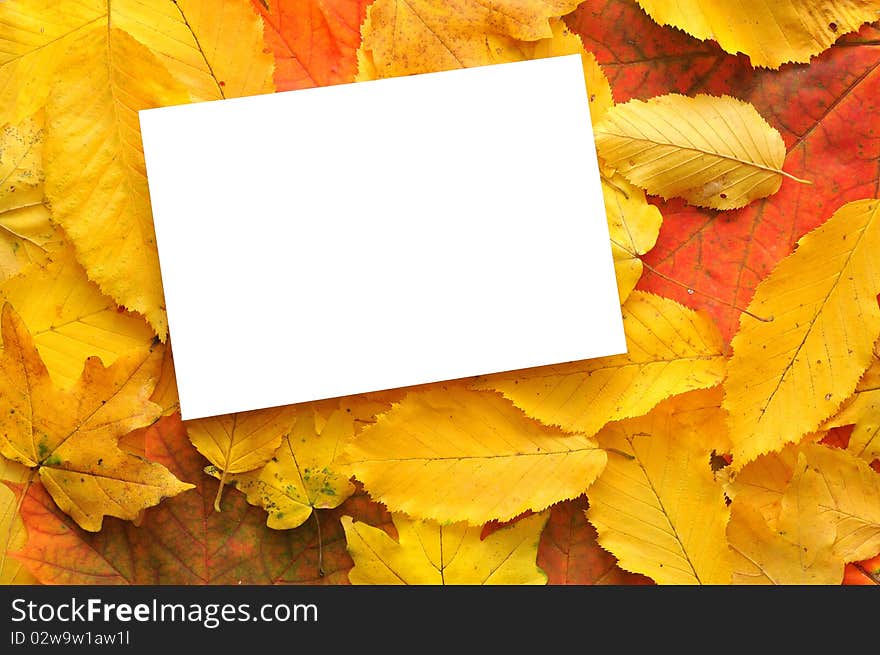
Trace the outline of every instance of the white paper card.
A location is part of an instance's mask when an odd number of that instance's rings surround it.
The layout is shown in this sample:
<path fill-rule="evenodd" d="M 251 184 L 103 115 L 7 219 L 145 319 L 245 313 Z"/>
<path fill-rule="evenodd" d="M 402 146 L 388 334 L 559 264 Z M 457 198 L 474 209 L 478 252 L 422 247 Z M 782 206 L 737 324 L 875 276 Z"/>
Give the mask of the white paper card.
<path fill-rule="evenodd" d="M 182 416 L 188 419 L 616 354 L 626 349 L 580 55 L 140 111 L 140 119 Z"/>

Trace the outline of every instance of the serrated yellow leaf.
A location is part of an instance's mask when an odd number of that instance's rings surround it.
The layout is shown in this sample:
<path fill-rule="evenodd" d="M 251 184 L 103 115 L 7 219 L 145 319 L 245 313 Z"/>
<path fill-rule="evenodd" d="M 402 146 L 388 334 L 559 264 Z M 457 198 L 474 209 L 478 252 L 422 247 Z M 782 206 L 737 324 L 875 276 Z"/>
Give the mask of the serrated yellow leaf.
<path fill-rule="evenodd" d="M 678 418 L 676 408 L 678 399 L 673 398 L 664 402 L 646 416 L 610 424 L 596 436 L 604 449 L 612 449 L 605 470 L 587 491 L 590 506 L 586 517 L 597 529 L 599 544 L 617 557 L 622 568 L 649 576 L 659 584 L 729 584 L 732 572 L 725 533 L 729 513 L 720 484 L 715 481 L 709 464 L 711 448 L 695 423 Z"/>
<path fill-rule="evenodd" d="M 33 114 L 44 105 L 50 90 L 55 72 L 64 53 L 71 44 L 92 28 L 106 22 L 107 3 L 103 0 L 10 0 L 0 3 L 0 126 L 9 123 L 15 125 Z"/>
<path fill-rule="evenodd" d="M 477 388 L 498 390 L 530 416 L 548 425 L 557 425 L 568 431 L 592 435 L 608 422 L 645 414 L 664 398 L 696 389 L 712 387 L 720 383 L 724 375 L 725 361 L 721 336 L 710 319 L 671 300 L 640 291 L 633 291 L 623 307 L 624 329 L 627 337 L 628 353 L 620 355 L 531 369 L 525 371 L 488 376 L 477 383 Z"/>
<path fill-rule="evenodd" d="M 262 21 L 248 0 L 132 0 L 112 0 L 112 25 L 125 31 L 152 50 L 175 78 L 185 86 L 195 100 L 211 100 L 274 92 L 272 77 L 275 61 L 264 45 Z"/>
<path fill-rule="evenodd" d="M 347 547 L 355 563 L 348 576 L 352 584 L 409 585 L 470 585 L 503 584 L 507 585 L 546 584 L 546 574 L 536 565 L 537 551 L 541 533 L 549 517 L 549 511 L 519 519 L 512 525 L 504 527 L 481 539 L 481 527 L 458 523 L 443 525 L 428 521 L 417 522 L 395 513 L 392 518 L 399 536 L 397 542 L 382 530 L 343 516 L 341 521 L 345 531 Z"/>
<path fill-rule="evenodd" d="M 712 96 L 701 94 L 691 98 L 674 93 L 644 101 L 634 100 L 612 107 L 594 128 L 598 151 L 603 160 L 634 184 L 664 198 L 682 197 L 691 204 L 719 209 L 731 209 L 744 206 L 753 200 L 771 195 L 778 190 L 786 173 L 781 170 L 786 154 L 781 135 L 765 121 L 752 105 L 729 96 Z"/>
<path fill-rule="evenodd" d="M 662 216 L 658 208 L 648 203 L 643 191 L 631 184 L 618 174 L 610 178 L 602 177 L 602 187 L 620 301 L 624 303 L 642 276 L 643 266 L 640 256 L 649 251 L 656 242 L 662 222 Z"/>
<path fill-rule="evenodd" d="M 43 143 L 43 126 L 42 111 L 33 117 L 28 118 L 17 125 L 7 125 L 0 129 L 0 283 L 14 276 L 30 264 L 47 264 L 52 252 L 62 244 L 62 235 L 50 220 L 49 211 L 44 202 L 44 178 L 42 157 Z"/>
<path fill-rule="evenodd" d="M 297 527 L 306 521 L 315 509 L 329 509 L 337 507 L 349 497 L 355 489 L 348 476 L 337 467 L 335 461 L 338 454 L 355 433 L 355 417 L 350 407 L 337 401 L 334 407 L 325 403 L 318 403 L 299 407 L 289 434 L 285 434 L 270 460 L 261 467 L 245 473 L 227 475 L 226 481 L 245 494 L 251 504 L 263 507 L 268 512 L 267 526 L 276 529 L 288 529 Z M 221 473 L 212 467 L 207 472 L 221 479 Z"/>
<path fill-rule="evenodd" d="M 282 438 L 289 433 L 297 414 L 296 407 L 288 405 L 232 414 L 197 419 L 185 422 L 190 440 L 200 453 L 205 456 L 218 471 L 220 481 L 214 506 L 216 511 L 220 511 L 220 500 L 224 484 L 229 474 L 242 473 L 255 469 L 267 463 L 281 444 Z"/>
<path fill-rule="evenodd" d="M 121 305 L 144 315 L 162 340 L 166 337 L 167 326 L 137 113 L 139 109 L 189 102 L 189 95 L 168 73 L 155 56 L 144 46 L 119 29 L 99 28 L 88 33 L 69 50 L 61 65 L 65 74 L 54 88 L 48 101 L 45 147 L 46 194 L 51 204 L 53 219 L 63 227 L 76 248 L 78 259 L 98 286 Z"/>
<path fill-rule="evenodd" d="M 379 416 L 374 425 L 366 427 L 347 449 L 341 459 L 374 499 L 387 505 L 391 511 L 443 522 L 465 521 L 477 526 L 493 519 L 508 520 L 527 510 L 540 511 L 558 501 L 578 496 L 605 466 L 606 456 L 593 440 L 578 434 L 567 434 L 531 420 L 498 394 L 468 390 L 451 384 L 445 389 L 431 389 L 410 393 L 389 411 Z"/>
<path fill-rule="evenodd" d="M 54 383 L 63 388 L 70 387 L 81 375 L 84 360 L 91 356 L 98 356 L 105 365 L 110 365 L 121 355 L 133 349 L 150 346 L 154 333 L 142 317 L 126 312 L 121 312 L 113 300 L 101 293 L 97 286 L 88 280 L 84 271 L 75 259 L 71 248 L 66 246 L 54 252 L 54 260 L 44 267 L 32 266 L 0 287 L 0 302 L 7 301 L 11 303 L 27 326 Z"/>
<path fill-rule="evenodd" d="M 23 547 L 27 538 L 27 534 L 24 524 L 18 514 L 18 498 L 15 492 L 6 485 L 0 482 L 0 585 L 17 584 L 37 584 L 36 578 L 25 569 L 19 561 L 8 556 L 9 552 L 16 551 Z M 32 472 L 26 467 L 16 462 L 11 461 L 0 455 L 0 481 L 6 481 L 24 483 Z"/>
<path fill-rule="evenodd" d="M 362 43 L 358 53 L 358 80 L 392 77 L 528 59 L 535 57 L 533 42 L 555 36 L 550 20 L 571 12 L 582 0 L 535 0 L 529 3 L 511 0 L 488 3 L 477 0 L 377 0 L 368 7 L 366 19 L 361 28 Z M 565 28 L 560 25 L 558 35 Z"/>
<path fill-rule="evenodd" d="M 880 311 L 876 299 L 880 289 L 880 271 L 875 253 L 880 252 L 880 200 L 860 200 L 843 205 L 826 223 L 799 239 L 797 250 L 781 262 L 758 286 L 746 313 L 741 318 L 739 331 L 732 341 L 733 352 L 724 384 L 725 406 L 729 413 L 734 467 L 739 468 L 762 453 L 777 450 L 817 429 L 853 392 L 859 380 L 872 361 L 872 349 L 880 331 Z M 774 319 L 762 322 L 750 315 Z"/>
<path fill-rule="evenodd" d="M 798 585 L 809 584 L 840 585 L 843 575 L 843 565 L 834 557 L 828 544 L 820 547 L 814 547 L 809 557 L 805 557 L 804 546 L 779 534 L 775 527 L 768 525 L 761 511 L 744 501 L 734 500 L 731 506 L 731 517 L 727 531 L 732 557 L 733 574 L 732 579 L 733 584 L 752 584 Z"/>
<path fill-rule="evenodd" d="M 69 391 L 56 389 L 24 324 L 9 304 L 4 303 L 2 313 L 3 352 L 0 356 L 0 455 L 36 470 L 42 483 L 61 509 L 68 514 L 85 530 L 99 531 L 106 515 L 132 520 L 144 509 L 194 486 L 181 482 L 162 466 L 124 452 L 116 445 L 120 436 L 150 423 L 159 416 L 160 408 L 147 400 L 154 386 L 161 353 L 144 349 L 120 356 L 112 366 L 105 368 L 96 357 L 87 359 L 80 378 Z"/>
<path fill-rule="evenodd" d="M 636 0 L 657 23 L 676 27 L 700 39 L 715 39 L 725 51 L 735 54 L 741 52 L 749 56 L 752 65 L 776 69 L 785 62 L 808 62 L 810 58 L 826 49 L 843 34 L 857 30 L 862 24 L 876 20 L 880 14 L 880 3 L 876 0 L 743 0 L 734 3 L 711 0 Z"/>
<path fill-rule="evenodd" d="M 844 562 L 860 561 L 880 554 L 880 476 L 866 462 L 847 451 L 818 444 L 806 444 L 802 449 L 802 454 L 792 482 L 800 501 L 801 531 L 814 534 L 826 531 L 831 535 L 832 552 Z"/>
<path fill-rule="evenodd" d="M 858 384 L 854 393 L 837 415 L 824 424 L 824 429 L 850 425 L 854 426 L 846 449 L 870 463 L 875 459 L 880 458 L 880 360 L 875 357 L 871 366 L 866 372 Z"/>

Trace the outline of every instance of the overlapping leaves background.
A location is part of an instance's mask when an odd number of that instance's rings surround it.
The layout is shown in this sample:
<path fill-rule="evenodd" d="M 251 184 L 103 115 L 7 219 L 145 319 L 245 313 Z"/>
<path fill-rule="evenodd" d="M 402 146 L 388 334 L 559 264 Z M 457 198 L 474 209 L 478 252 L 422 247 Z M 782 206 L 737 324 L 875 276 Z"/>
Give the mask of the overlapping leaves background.
<path fill-rule="evenodd" d="M 3 349 L 0 361 L 0 436 L 4 583 L 239 583 L 582 584 L 877 583 L 880 579 L 880 346 L 880 200 L 880 2 L 867 0 L 709 2 L 533 0 L 227 0 L 6 0 L 0 6 L 0 282 Z M 629 351 L 626 355 L 195 421 L 180 420 L 136 111 L 146 108 L 574 53 L 583 58 Z"/>

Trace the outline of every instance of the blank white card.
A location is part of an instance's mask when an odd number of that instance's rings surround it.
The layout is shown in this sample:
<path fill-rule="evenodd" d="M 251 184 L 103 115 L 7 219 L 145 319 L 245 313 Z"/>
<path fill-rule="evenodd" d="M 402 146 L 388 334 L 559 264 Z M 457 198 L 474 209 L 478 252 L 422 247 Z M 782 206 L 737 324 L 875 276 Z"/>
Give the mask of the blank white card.
<path fill-rule="evenodd" d="M 569 56 L 140 111 L 140 120 L 182 415 L 189 419 L 616 354 L 626 349 L 580 55 Z"/>

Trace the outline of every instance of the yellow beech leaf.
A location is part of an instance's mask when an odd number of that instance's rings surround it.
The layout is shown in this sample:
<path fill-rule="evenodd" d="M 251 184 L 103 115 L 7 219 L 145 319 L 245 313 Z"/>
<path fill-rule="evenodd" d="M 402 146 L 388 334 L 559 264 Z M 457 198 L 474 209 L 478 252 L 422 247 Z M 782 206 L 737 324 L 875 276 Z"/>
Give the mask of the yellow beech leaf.
<path fill-rule="evenodd" d="M 458 523 L 442 525 L 431 521 L 414 521 L 399 514 L 393 514 L 392 519 L 399 535 L 396 541 L 382 530 L 343 515 L 341 521 L 345 531 L 347 547 L 355 564 L 348 574 L 351 584 L 393 585 L 471 585 L 500 584 L 505 585 L 546 584 L 547 576 L 536 564 L 540 535 L 549 517 L 549 511 L 523 518 L 481 539 L 481 527 Z"/>
<path fill-rule="evenodd" d="M 633 291 L 622 308 L 628 350 L 625 354 L 489 376 L 476 383 L 479 388 L 498 390 L 530 416 L 548 425 L 557 425 L 568 431 L 593 435 L 608 422 L 645 414 L 664 398 L 696 389 L 712 387 L 720 383 L 724 375 L 725 361 L 721 336 L 710 319 L 671 300 L 641 291 Z"/>
<path fill-rule="evenodd" d="M 173 80 L 153 53 L 120 29 L 104 27 L 89 32 L 69 50 L 62 63 L 64 74 L 48 99 L 45 149 L 46 191 L 54 218 L 69 236 L 90 278 L 120 305 L 143 314 L 163 341 L 166 336 L 167 326 L 137 113 L 139 109 L 188 102 L 189 94 Z"/>
<path fill-rule="evenodd" d="M 727 530 L 733 567 L 732 584 L 753 584 L 799 585 L 808 584 L 840 585 L 843 575 L 843 564 L 832 554 L 830 544 L 820 544 L 807 547 L 787 538 L 766 522 L 761 510 L 737 498 L 731 505 L 731 518 Z"/>
<path fill-rule="evenodd" d="M 744 206 L 753 200 L 771 195 L 778 190 L 786 173 L 781 170 L 786 152 L 781 135 L 765 121 L 752 105 L 729 96 L 712 96 L 701 94 L 694 97 L 670 94 L 644 101 L 634 100 L 612 107 L 594 129 L 598 151 L 605 162 L 639 187 L 664 198 L 682 197 L 691 204 L 719 209 L 731 209 Z"/>
<path fill-rule="evenodd" d="M 27 326 L 54 383 L 62 387 L 70 387 L 80 376 L 84 360 L 91 356 L 98 356 L 105 365 L 110 365 L 122 354 L 134 348 L 142 348 L 150 345 L 154 338 L 152 330 L 142 317 L 120 310 L 113 300 L 101 293 L 97 286 L 88 280 L 84 271 L 74 258 L 72 248 L 66 246 L 54 252 L 54 260 L 44 267 L 32 266 L 0 287 L 0 302 L 9 301 Z"/>
<path fill-rule="evenodd" d="M 642 275 L 643 265 L 640 257 L 651 249 L 656 242 L 662 221 L 662 215 L 657 207 L 648 203 L 643 191 L 631 184 L 619 174 L 609 178 L 602 177 L 602 187 L 618 289 L 621 303 L 627 299 Z"/>
<path fill-rule="evenodd" d="M 296 416 L 296 408 L 292 406 L 283 406 L 192 420 L 186 422 L 189 438 L 198 451 L 208 459 L 215 468 L 221 483 L 218 487 L 214 505 L 215 511 L 221 511 L 220 502 L 222 491 L 228 475 L 250 471 L 267 463 L 281 444 L 282 438 L 288 434 Z"/>
<path fill-rule="evenodd" d="M 55 72 L 65 51 L 80 36 L 92 28 L 106 22 L 107 1 L 102 0 L 8 0 L 0 3 L 0 105 L 0 125 L 7 123 L 15 125 L 33 114 L 44 105 L 50 90 Z"/>
<path fill-rule="evenodd" d="M 636 0 L 658 24 L 676 27 L 700 39 L 715 39 L 725 51 L 735 54 L 741 52 L 749 56 L 752 65 L 776 69 L 785 62 L 808 62 L 811 57 L 825 50 L 841 35 L 857 30 L 862 24 L 876 20 L 880 11 L 880 3 L 876 0 L 743 0 L 736 2 L 719 2 L 715 0 Z"/>
<path fill-rule="evenodd" d="M 132 520 L 145 508 L 159 503 L 162 498 L 175 495 L 194 486 L 181 482 L 162 466 L 124 452 L 116 445 L 120 436 L 151 423 L 159 416 L 159 407 L 148 401 L 158 370 L 161 354 L 144 349 L 121 356 L 106 369 L 96 357 L 87 359 L 80 378 L 70 390 L 60 390 L 54 386 L 24 324 L 9 304 L 4 303 L 2 313 L 2 334 L 4 347 L 0 363 L 0 454 L 37 471 L 44 486 L 61 509 L 68 514 L 85 530 L 99 531 L 105 515 Z"/>
<path fill-rule="evenodd" d="M 355 433 L 354 414 L 349 407 L 336 403 L 336 408 L 317 403 L 310 406 L 300 406 L 289 434 L 284 435 L 278 448 L 268 462 L 256 470 L 227 476 L 227 482 L 243 492 L 251 504 L 262 506 L 268 513 L 267 524 L 270 528 L 285 529 L 298 527 L 308 519 L 314 509 L 331 509 L 337 507 L 349 497 L 355 489 L 348 476 L 335 466 L 336 456 Z M 207 471 L 219 479 L 222 473 L 210 466 Z"/>
<path fill-rule="evenodd" d="M 124 30 L 152 50 L 175 78 L 185 86 L 195 100 L 210 100 L 273 92 L 274 59 L 264 45 L 262 20 L 247 0 L 112 0 L 112 26 Z"/>
<path fill-rule="evenodd" d="M 52 252 L 61 245 L 61 232 L 51 223 L 49 211 L 44 202 L 44 178 L 42 162 L 43 138 L 42 114 L 35 118 L 27 118 L 17 126 L 7 125 L 0 130 L 0 283 L 13 276 L 32 263 L 43 264 L 48 262 Z"/>
<path fill-rule="evenodd" d="M 824 429 L 849 425 L 854 426 L 846 449 L 869 462 L 880 457 L 880 360 L 875 357 L 872 364 L 860 381 L 852 397 L 836 416 L 824 424 Z"/>
<path fill-rule="evenodd" d="M 13 489 L 0 482 L 0 550 L 0 585 L 17 584 L 37 584 L 36 578 L 25 569 L 18 560 L 10 557 L 6 553 L 22 549 L 27 539 L 27 533 L 24 525 L 18 514 L 19 499 Z M 0 481 L 23 483 L 28 479 L 32 471 L 19 463 L 11 461 L 0 455 Z"/>
<path fill-rule="evenodd" d="M 739 468 L 762 453 L 777 450 L 817 429 L 852 393 L 873 358 L 872 348 L 880 332 L 880 311 L 876 299 L 880 289 L 880 269 L 875 265 L 876 253 L 880 251 L 880 200 L 860 200 L 843 205 L 828 221 L 799 240 L 797 250 L 782 261 L 758 286 L 731 344 L 733 351 L 724 385 L 733 446 L 734 467 Z M 754 316 L 773 320 L 757 320 Z"/>
<path fill-rule="evenodd" d="M 880 553 L 880 476 L 866 462 L 847 451 L 818 444 L 805 444 L 792 483 L 800 498 L 802 531 L 813 533 L 827 531 L 833 535 L 832 550 L 843 562 L 862 561 Z"/>
<path fill-rule="evenodd" d="M 374 499 L 387 505 L 391 511 L 443 522 L 466 521 L 477 526 L 493 519 L 508 520 L 527 510 L 540 511 L 558 501 L 578 496 L 605 466 L 606 455 L 591 438 L 578 434 L 567 434 L 532 420 L 498 394 L 449 386 L 410 393 L 389 411 L 379 416 L 375 424 L 365 428 L 344 453 L 342 460 Z"/>
<path fill-rule="evenodd" d="M 720 484 L 716 483 L 709 464 L 711 448 L 693 422 L 679 419 L 676 398 L 665 401 L 646 416 L 607 425 L 598 435 L 599 444 L 609 452 L 608 465 L 587 492 L 589 503 L 587 518 L 597 529 L 599 544 L 617 557 L 622 568 L 649 576 L 659 584 L 729 584 L 732 571 L 725 533 L 729 513 Z"/>
<path fill-rule="evenodd" d="M 554 38 L 550 20 L 573 11 L 582 0 L 534 0 L 528 3 L 517 0 L 500 0 L 490 3 L 479 0 L 376 0 L 368 7 L 366 19 L 361 28 L 362 42 L 358 55 L 358 80 L 392 77 L 528 59 L 534 55 L 533 47 L 522 43 Z"/>

